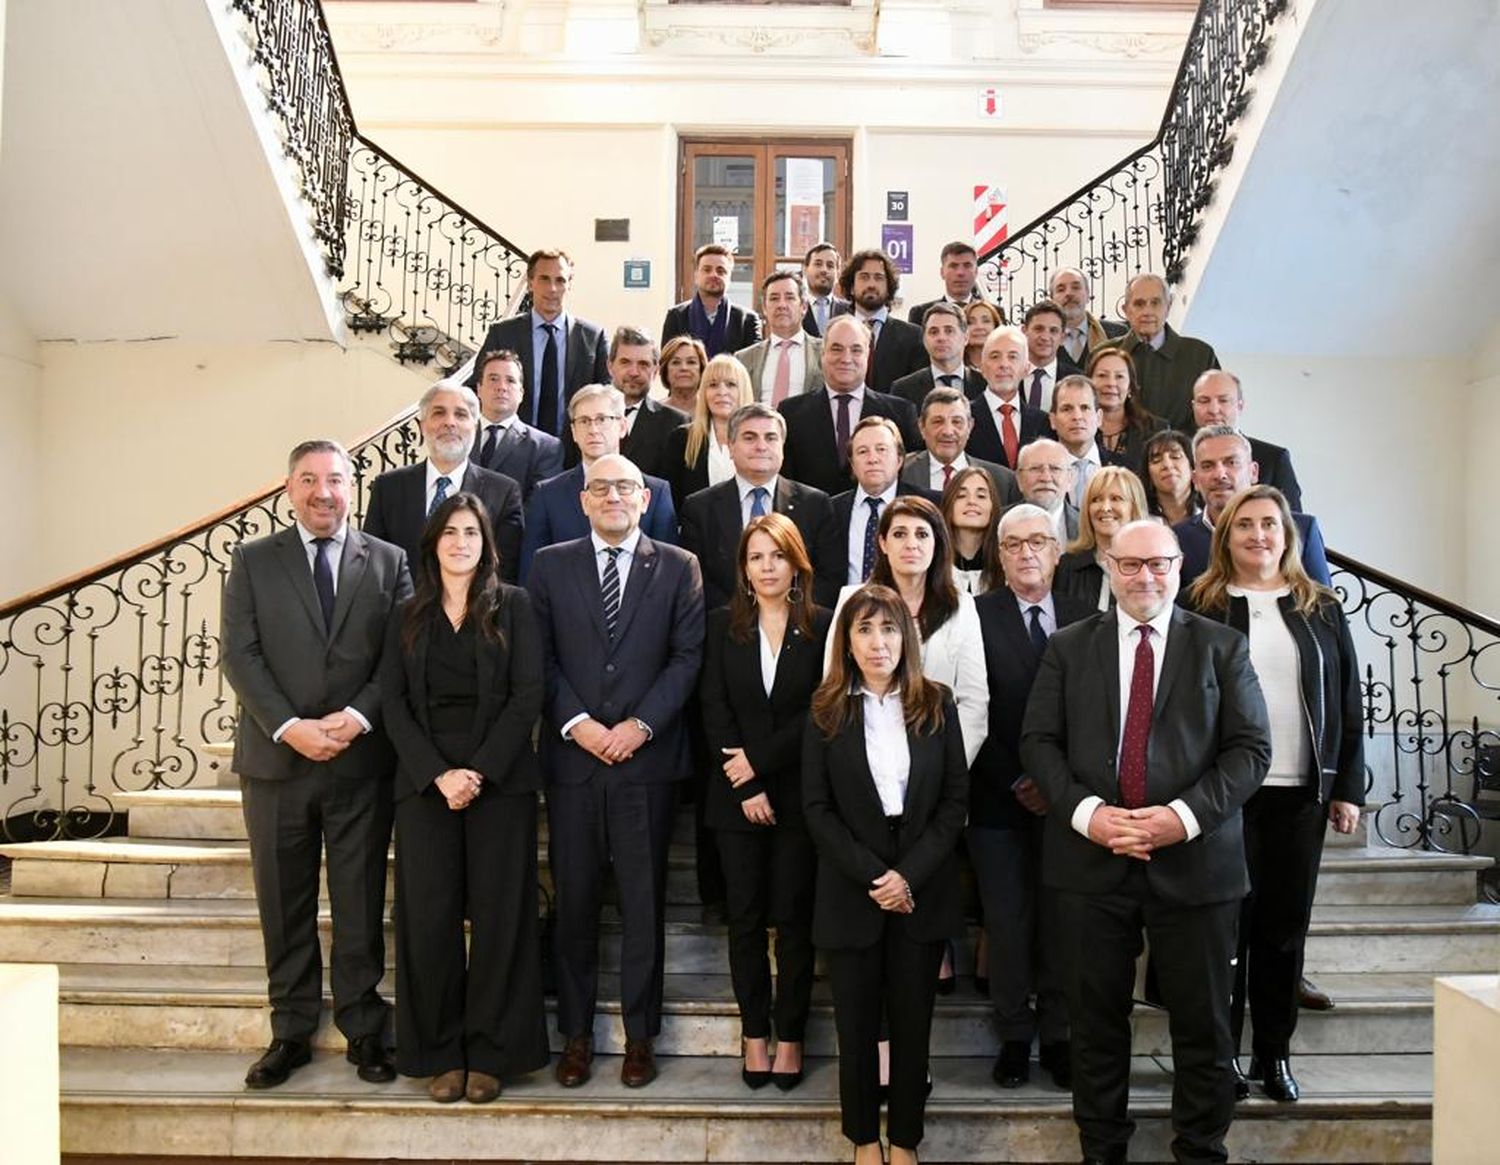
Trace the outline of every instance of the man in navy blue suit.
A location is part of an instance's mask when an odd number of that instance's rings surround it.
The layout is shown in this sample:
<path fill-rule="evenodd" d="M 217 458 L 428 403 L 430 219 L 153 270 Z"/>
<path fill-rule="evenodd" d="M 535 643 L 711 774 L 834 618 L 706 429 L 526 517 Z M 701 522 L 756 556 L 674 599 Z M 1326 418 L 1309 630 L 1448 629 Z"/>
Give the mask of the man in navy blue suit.
<path fill-rule="evenodd" d="M 582 463 L 538 485 L 526 507 L 525 528 L 520 557 L 520 580 L 526 582 L 531 562 L 539 550 L 555 543 L 572 540 L 588 534 L 589 524 L 581 499 L 588 467 L 602 456 L 618 454 L 625 432 L 625 402 L 622 392 L 610 385 L 599 384 L 582 387 L 569 402 L 570 423 Z M 648 475 L 644 479 L 649 491 L 649 502 L 639 525 L 654 541 L 678 544 L 677 518 L 668 483 Z"/>
<path fill-rule="evenodd" d="M 1186 591 L 1191 582 L 1207 568 L 1214 524 L 1235 495 L 1258 481 L 1258 467 L 1252 459 L 1250 441 L 1230 424 L 1208 426 L 1197 431 L 1193 443 L 1194 461 L 1193 482 L 1205 502 L 1202 513 L 1173 527 L 1182 549 L 1182 591 Z M 1292 516 L 1300 536 L 1302 564 L 1311 578 L 1325 585 L 1331 585 L 1331 574 L 1321 530 L 1314 516 L 1294 511 Z"/>
<path fill-rule="evenodd" d="M 560 440 L 521 420 L 517 412 L 525 395 L 523 366 L 519 355 L 510 349 L 481 353 L 478 359 L 476 392 L 480 403 L 479 426 L 470 456 L 473 463 L 510 477 L 521 486 L 523 502 L 528 499 L 538 482 L 562 472 L 563 450 Z"/>
<path fill-rule="evenodd" d="M 578 1087 L 590 1077 L 598 974 L 599 917 L 609 872 L 617 887 L 623 927 L 619 990 L 627 1045 L 620 1078 L 627 1087 L 642 1087 L 656 1077 L 652 1041 L 660 1031 L 664 965 L 664 913 L 667 858 L 679 781 L 689 775 L 691 762 L 684 710 L 696 686 L 704 639 L 703 590 L 697 559 L 684 550 L 652 541 L 639 527 L 649 499 L 646 480 L 626 457 L 610 453 L 589 461 L 581 500 L 591 526 L 583 537 L 539 551 L 528 583 L 542 633 L 548 681 L 541 741 L 557 918 L 558 1027 L 566 1043 L 554 1073 L 564 1087 Z"/>

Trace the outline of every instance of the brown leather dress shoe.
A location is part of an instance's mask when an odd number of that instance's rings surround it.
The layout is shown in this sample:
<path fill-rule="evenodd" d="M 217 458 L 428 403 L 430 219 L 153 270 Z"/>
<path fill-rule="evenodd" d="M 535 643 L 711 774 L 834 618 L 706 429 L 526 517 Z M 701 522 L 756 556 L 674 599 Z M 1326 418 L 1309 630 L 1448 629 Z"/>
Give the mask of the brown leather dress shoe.
<path fill-rule="evenodd" d="M 652 1082 L 657 1076 L 657 1072 L 651 1040 L 647 1039 L 637 1040 L 626 1040 L 625 1055 L 621 1071 L 621 1083 L 628 1087 L 635 1088 L 642 1087 Z"/>
<path fill-rule="evenodd" d="M 569 1037 L 555 1067 L 555 1078 L 560 1085 L 567 1088 L 578 1087 L 587 1082 L 591 1075 L 591 1062 L 593 1058 L 593 1051 L 590 1036 Z"/>
<path fill-rule="evenodd" d="M 1299 1007 L 1305 1010 L 1327 1011 L 1334 1008 L 1334 1003 L 1328 994 L 1324 992 L 1305 977 L 1300 980 L 1299 987 Z"/>
<path fill-rule="evenodd" d="M 498 1078 L 489 1074 L 470 1070 L 467 1078 L 466 1095 L 468 1102 L 476 1104 L 487 1104 L 496 1099 L 501 1093 L 501 1084 Z"/>
<path fill-rule="evenodd" d="M 443 1104 L 454 1103 L 464 1096 L 465 1072 L 461 1067 L 436 1075 L 430 1082 L 428 1087 L 429 1095 L 435 1102 Z"/>

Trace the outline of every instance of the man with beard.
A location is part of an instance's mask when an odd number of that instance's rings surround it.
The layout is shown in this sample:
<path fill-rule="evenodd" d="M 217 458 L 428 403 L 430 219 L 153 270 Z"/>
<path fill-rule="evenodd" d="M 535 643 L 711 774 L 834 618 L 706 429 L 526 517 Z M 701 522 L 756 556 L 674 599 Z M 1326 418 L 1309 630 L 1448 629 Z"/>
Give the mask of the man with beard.
<path fill-rule="evenodd" d="M 804 257 L 802 269 L 808 297 L 808 303 L 803 319 L 802 327 L 808 334 L 820 338 L 825 335 L 828 323 L 833 318 L 850 310 L 849 302 L 834 294 L 841 267 L 840 257 L 836 248 L 830 243 L 823 241 L 810 248 Z"/>
<path fill-rule="evenodd" d="M 460 491 L 476 495 L 483 502 L 494 531 L 502 579 L 517 582 L 524 521 L 520 486 L 513 478 L 472 464 L 468 458 L 474 445 L 480 407 L 476 394 L 464 385 L 441 380 L 430 387 L 418 401 L 418 419 L 428 456 L 426 461 L 381 473 L 372 483 L 363 524 L 364 533 L 402 547 L 411 561 L 417 561 L 427 516 L 445 499 Z"/>
<path fill-rule="evenodd" d="M 694 274 L 695 294 L 691 299 L 669 308 L 659 337 L 662 344 L 679 335 L 691 335 L 703 343 L 710 359 L 723 352 L 732 353 L 759 341 L 761 337 L 760 320 L 755 314 L 727 301 L 726 294 L 734 262 L 733 253 L 725 246 L 712 242 L 696 250 Z"/>
<path fill-rule="evenodd" d="M 894 381 L 926 366 L 928 361 L 919 328 L 890 314 L 890 307 L 899 289 L 899 274 L 890 258 L 879 249 L 856 251 L 841 272 L 840 289 L 853 305 L 853 314 L 872 331 L 873 347 L 863 382 L 875 392 L 888 393 Z"/>
<path fill-rule="evenodd" d="M 688 416 L 679 410 L 651 398 L 649 394 L 658 367 L 658 350 L 647 335 L 632 327 L 624 326 L 616 329 L 610 344 L 608 365 L 611 381 L 625 399 L 625 432 L 620 451 L 634 462 L 644 475 L 665 477 L 667 468 L 667 438 L 672 431 L 689 421 Z"/>
<path fill-rule="evenodd" d="M 1091 286 L 1085 273 L 1078 267 L 1063 267 L 1054 273 L 1049 283 L 1049 298 L 1060 307 L 1065 318 L 1061 349 L 1075 366 L 1086 369 L 1092 351 L 1125 334 L 1127 327 L 1119 322 L 1101 320 L 1088 311 L 1091 295 Z"/>

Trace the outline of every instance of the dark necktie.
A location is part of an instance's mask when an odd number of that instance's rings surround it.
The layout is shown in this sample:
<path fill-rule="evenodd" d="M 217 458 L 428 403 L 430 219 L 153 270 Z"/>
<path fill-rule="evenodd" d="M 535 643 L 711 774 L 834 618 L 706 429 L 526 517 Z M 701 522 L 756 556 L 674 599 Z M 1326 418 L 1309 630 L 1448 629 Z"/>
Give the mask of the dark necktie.
<path fill-rule="evenodd" d="M 1028 608 L 1029 624 L 1029 635 L 1032 644 L 1039 657 L 1044 653 L 1047 642 L 1047 636 L 1041 624 L 1041 617 L 1042 609 L 1040 605 L 1033 605 Z"/>
<path fill-rule="evenodd" d="M 873 570 L 877 549 L 877 535 L 881 502 L 880 498 L 866 498 L 866 504 L 869 509 L 864 538 L 861 581 L 868 581 Z"/>
<path fill-rule="evenodd" d="M 617 563 L 618 556 L 622 553 L 621 547 L 607 547 L 604 551 L 607 557 L 602 577 L 602 598 L 606 627 L 610 640 L 615 637 L 621 601 L 621 586 Z"/>
<path fill-rule="evenodd" d="M 951 483 L 954 473 L 952 463 L 942 466 L 943 480 L 942 487 L 945 491 Z"/>
<path fill-rule="evenodd" d="M 1154 654 L 1150 639 L 1152 632 L 1150 625 L 1142 624 L 1138 627 L 1140 637 L 1136 651 L 1119 763 L 1119 782 L 1122 805 L 1129 810 L 1146 805 L 1147 781 L 1147 757 L 1154 699 Z"/>
<path fill-rule="evenodd" d="M 766 505 L 768 498 L 768 490 L 763 487 L 754 487 L 751 492 L 752 501 L 750 515 L 752 519 L 766 515 L 768 511 Z"/>
<path fill-rule="evenodd" d="M 955 387 L 959 381 L 959 377 L 955 374 L 941 374 L 936 378 L 940 384 L 945 387 Z"/>
<path fill-rule="evenodd" d="M 497 447 L 500 436 L 501 426 L 497 423 L 486 424 L 485 431 L 485 439 L 480 454 L 480 464 L 491 469 L 491 463 Z"/>
<path fill-rule="evenodd" d="M 448 492 L 452 484 L 451 479 L 446 476 L 440 476 L 436 479 L 434 494 L 426 514 L 429 518 L 448 496 Z"/>
<path fill-rule="evenodd" d="M 334 583 L 329 553 L 329 549 L 333 542 L 332 537 L 320 537 L 313 540 L 316 550 L 316 556 L 313 569 L 315 587 L 318 597 L 324 623 L 325 631 L 331 630 L 335 603 Z"/>
<path fill-rule="evenodd" d="M 1042 405 L 1041 400 L 1044 370 L 1039 368 L 1034 373 L 1029 396 L 1029 406 L 1033 409 L 1041 409 Z"/>
<path fill-rule="evenodd" d="M 1009 467 L 1013 469 L 1017 468 L 1019 449 L 1019 439 L 1013 416 L 1015 409 L 1014 405 L 1007 403 L 1000 406 L 1002 417 L 1001 435 L 1007 460 Z"/>
<path fill-rule="evenodd" d="M 838 412 L 835 428 L 836 450 L 838 468 L 843 472 L 848 469 L 848 445 L 850 437 L 850 410 L 851 398 L 849 393 L 837 393 L 836 397 Z"/>
<path fill-rule="evenodd" d="M 547 323 L 542 325 L 548 336 L 543 351 L 536 416 L 536 426 L 552 436 L 560 436 L 560 424 L 558 416 L 559 396 L 559 381 L 557 365 L 558 350 L 556 333 L 558 325 Z"/>

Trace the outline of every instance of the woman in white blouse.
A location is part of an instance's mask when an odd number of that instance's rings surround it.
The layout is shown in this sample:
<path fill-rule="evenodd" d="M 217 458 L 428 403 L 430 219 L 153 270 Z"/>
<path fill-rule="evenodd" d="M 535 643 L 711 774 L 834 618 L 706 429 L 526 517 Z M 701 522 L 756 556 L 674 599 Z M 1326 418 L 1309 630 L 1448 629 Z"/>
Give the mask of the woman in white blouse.
<path fill-rule="evenodd" d="M 1105 611 L 1112 606 L 1113 600 L 1104 563 L 1115 533 L 1125 524 L 1148 516 L 1144 489 L 1140 480 L 1132 471 L 1121 466 L 1106 465 L 1095 472 L 1085 492 L 1084 504 L 1079 515 L 1078 537 L 1069 544 L 1057 567 L 1053 589 Z"/>
<path fill-rule="evenodd" d="M 843 1133 L 855 1145 L 855 1163 L 881 1163 L 878 1039 L 883 1015 L 889 1027 L 890 1067 L 887 1130 L 892 1165 L 914 1163 L 924 1129 L 928 1055 L 937 971 L 944 943 L 962 928 L 961 896 L 954 850 L 967 813 L 968 773 L 956 711 L 945 689 L 927 679 L 918 665 L 918 630 L 907 603 L 890 588 L 871 583 L 848 597 L 834 624 L 832 661 L 826 678 L 813 696 L 802 757 L 803 804 L 807 826 L 819 854 L 812 938 L 821 952 L 831 985 L 839 1051 L 839 1089 Z"/>
<path fill-rule="evenodd" d="M 1191 608 L 1247 634 L 1251 659 L 1269 710 L 1272 746 L 1271 767 L 1259 790 L 1243 805 L 1243 825 L 1251 891 L 1242 908 L 1231 1023 L 1238 1053 L 1247 998 L 1253 1028 L 1251 1068 L 1247 1078 L 1236 1068 L 1238 1096 L 1248 1096 L 1249 1080 L 1258 1080 L 1267 1096 L 1282 1103 L 1298 1100 L 1299 1088 L 1289 1066 L 1289 1045 L 1296 1026 L 1303 954 L 1327 824 L 1344 834 L 1356 828 L 1365 788 L 1359 667 L 1341 602 L 1332 590 L 1313 581 L 1302 566 L 1298 533 L 1284 495 L 1272 486 L 1256 485 L 1234 496 L 1215 525 L 1208 568 L 1187 592 Z"/>
<path fill-rule="evenodd" d="M 749 372 L 736 357 L 722 353 L 709 361 L 703 373 L 689 423 L 669 433 L 664 458 L 675 507 L 680 510 L 685 499 L 693 493 L 731 479 L 735 472 L 728 450 L 728 421 L 735 410 L 755 400 Z"/>
<path fill-rule="evenodd" d="M 977 596 L 1003 584 L 1003 573 L 999 553 L 998 525 L 1000 514 L 997 486 L 988 470 L 972 464 L 955 474 L 942 495 L 942 514 L 953 542 L 955 583 L 961 592 Z"/>

